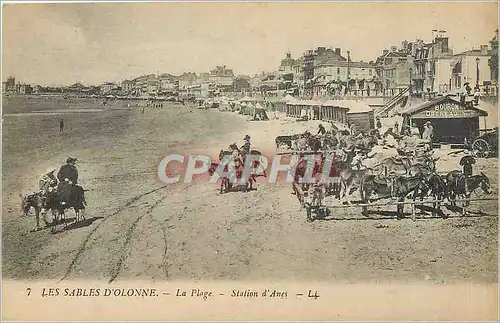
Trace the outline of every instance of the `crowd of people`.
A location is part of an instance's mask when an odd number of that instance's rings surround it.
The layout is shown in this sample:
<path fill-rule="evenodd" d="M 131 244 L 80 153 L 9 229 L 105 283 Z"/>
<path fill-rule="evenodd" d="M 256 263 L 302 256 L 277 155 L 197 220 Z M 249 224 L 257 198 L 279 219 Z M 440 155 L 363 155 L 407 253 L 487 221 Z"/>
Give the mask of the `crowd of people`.
<path fill-rule="evenodd" d="M 388 128 L 382 135 L 384 145 L 395 148 L 404 152 L 408 152 L 422 149 L 425 151 L 430 151 L 433 149 L 434 127 L 430 121 L 426 121 L 423 125 L 423 131 L 420 130 L 416 123 L 409 125 L 404 125 L 400 128 L 397 122 L 393 126 Z M 382 126 L 379 118 L 376 119 L 376 128 L 381 130 Z"/>

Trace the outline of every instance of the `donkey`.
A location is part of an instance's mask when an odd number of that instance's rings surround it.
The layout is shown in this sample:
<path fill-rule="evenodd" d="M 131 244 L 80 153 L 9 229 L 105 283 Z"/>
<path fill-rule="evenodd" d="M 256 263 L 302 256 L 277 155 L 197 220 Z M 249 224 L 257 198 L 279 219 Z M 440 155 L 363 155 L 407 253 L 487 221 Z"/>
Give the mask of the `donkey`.
<path fill-rule="evenodd" d="M 41 229 L 40 224 L 40 214 L 43 208 L 43 199 L 42 195 L 39 191 L 38 193 L 34 193 L 29 195 L 25 195 L 19 194 L 21 200 L 21 204 L 22 216 L 28 216 L 29 212 L 32 207 L 35 211 L 36 219 L 36 227 L 30 231 L 37 231 Z M 50 225 L 46 220 L 42 212 L 42 218 L 46 226 Z"/>
<path fill-rule="evenodd" d="M 392 184 L 388 178 L 382 183 L 377 179 L 377 175 L 367 175 L 362 180 L 360 189 L 362 201 L 365 204 L 369 204 L 371 195 L 374 192 L 382 198 L 385 198 L 393 196 L 397 198 L 397 201 L 401 203 L 397 205 L 397 216 L 398 220 L 403 218 L 404 204 L 401 204 L 407 196 L 411 193 L 413 193 L 413 201 L 415 201 L 417 197 L 417 192 L 419 189 L 424 190 L 426 185 L 425 178 L 421 176 L 412 177 L 408 178 L 400 176 L 396 177 Z M 416 221 L 415 212 L 415 205 L 412 203 L 412 220 Z M 368 214 L 367 207 L 363 206 L 362 214 L 366 216 Z"/>
<path fill-rule="evenodd" d="M 467 177 L 460 171 L 456 170 L 451 172 L 446 175 L 447 189 L 448 197 L 454 207 L 456 204 L 455 200 L 457 196 L 461 196 L 466 198 L 470 198 L 471 193 L 476 191 L 480 187 L 486 195 L 491 193 L 491 187 L 489 179 L 482 171 L 479 175 L 475 175 Z M 467 201 L 463 204 L 467 206 L 471 203 Z M 462 214 L 466 214 L 465 208 L 462 209 Z"/>

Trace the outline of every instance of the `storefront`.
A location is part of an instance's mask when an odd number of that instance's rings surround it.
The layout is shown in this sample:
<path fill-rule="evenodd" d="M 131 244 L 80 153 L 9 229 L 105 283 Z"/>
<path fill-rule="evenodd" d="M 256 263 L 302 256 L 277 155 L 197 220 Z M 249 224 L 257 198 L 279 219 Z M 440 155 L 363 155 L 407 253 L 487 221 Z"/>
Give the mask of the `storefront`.
<path fill-rule="evenodd" d="M 418 105 L 412 106 L 400 113 L 404 119 L 404 123 L 409 126 L 413 124 L 417 124 L 422 134 L 424 125 L 427 121 L 431 122 L 434 129 L 434 142 L 445 144 L 460 144 L 464 143 L 464 139 L 472 140 L 479 135 L 479 117 L 484 117 L 489 114 L 482 110 L 468 106 L 447 96 L 444 96 Z"/>

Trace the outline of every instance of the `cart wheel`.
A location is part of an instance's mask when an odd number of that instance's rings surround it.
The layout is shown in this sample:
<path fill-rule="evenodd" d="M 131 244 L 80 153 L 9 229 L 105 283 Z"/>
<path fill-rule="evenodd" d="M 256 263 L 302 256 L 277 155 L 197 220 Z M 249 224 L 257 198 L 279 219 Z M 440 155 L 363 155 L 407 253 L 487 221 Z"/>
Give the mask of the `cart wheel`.
<path fill-rule="evenodd" d="M 477 139 L 473 142 L 472 147 L 472 149 L 475 156 L 481 158 L 485 158 L 489 156 L 490 152 L 490 148 L 488 143 L 483 139 Z"/>

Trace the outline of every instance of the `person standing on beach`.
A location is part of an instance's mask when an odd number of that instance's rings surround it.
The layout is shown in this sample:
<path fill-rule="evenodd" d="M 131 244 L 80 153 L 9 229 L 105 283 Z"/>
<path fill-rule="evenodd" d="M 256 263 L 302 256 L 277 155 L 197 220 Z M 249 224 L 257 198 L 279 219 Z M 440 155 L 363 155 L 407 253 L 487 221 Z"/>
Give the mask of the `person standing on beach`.
<path fill-rule="evenodd" d="M 422 136 L 423 141 L 428 145 L 428 150 L 431 151 L 433 147 L 433 143 L 434 131 L 433 127 L 430 121 L 427 121 L 424 125 L 424 130 Z"/>
<path fill-rule="evenodd" d="M 421 137 L 419 128 L 418 127 L 415 122 L 414 124 L 413 122 L 413 126 L 411 127 L 410 134 L 412 136 L 417 136 L 419 138 Z"/>
<path fill-rule="evenodd" d="M 479 87 L 477 87 L 475 88 L 474 97 L 474 104 L 476 107 L 479 103 L 480 93 L 480 91 Z"/>
<path fill-rule="evenodd" d="M 64 120 L 62 119 L 60 119 L 59 126 L 59 134 L 63 134 L 64 126 Z"/>
<path fill-rule="evenodd" d="M 317 133 L 317 134 L 324 135 L 326 134 L 326 130 L 322 124 L 319 125 L 319 129 Z"/>
<path fill-rule="evenodd" d="M 465 156 L 461 158 L 460 162 L 459 163 L 463 168 L 463 173 L 465 176 L 464 185 L 465 183 L 465 193 L 469 193 L 467 178 L 471 177 L 473 174 L 473 166 L 472 166 L 476 161 L 471 152 L 467 151 L 465 151 Z"/>

